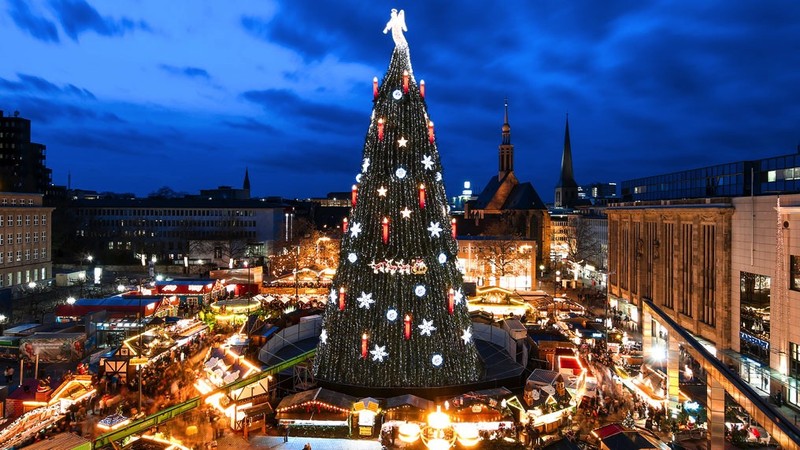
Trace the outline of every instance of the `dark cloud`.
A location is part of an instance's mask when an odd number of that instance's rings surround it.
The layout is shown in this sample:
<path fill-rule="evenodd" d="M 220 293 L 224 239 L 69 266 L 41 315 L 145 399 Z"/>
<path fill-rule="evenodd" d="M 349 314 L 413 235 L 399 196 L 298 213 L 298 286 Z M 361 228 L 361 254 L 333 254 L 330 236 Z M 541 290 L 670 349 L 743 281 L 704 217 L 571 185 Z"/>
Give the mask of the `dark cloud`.
<path fill-rule="evenodd" d="M 52 95 L 65 94 L 86 99 L 95 99 L 95 95 L 86 89 L 79 88 L 71 84 L 64 85 L 63 87 L 59 87 L 53 83 L 40 77 L 21 73 L 17 73 L 18 81 L 11 81 L 0 77 L 0 89 L 15 92 L 27 92 Z"/>
<path fill-rule="evenodd" d="M 282 89 L 249 90 L 241 94 L 244 99 L 259 105 L 267 112 L 282 116 L 293 122 L 307 127 L 312 132 L 328 132 L 346 136 L 350 133 L 357 132 L 364 133 L 366 129 L 360 129 L 360 125 L 366 126 L 368 119 L 363 113 L 349 109 L 337 104 L 326 104 L 309 101 L 288 90 Z"/>
<path fill-rule="evenodd" d="M 73 40 L 77 41 L 81 33 L 92 31 L 103 36 L 121 36 L 128 32 L 136 30 L 152 31 L 151 27 L 144 21 L 138 21 L 125 17 L 118 19 L 101 16 L 97 10 L 84 0 L 51 0 L 50 4 L 57 16 L 65 33 Z"/>
<path fill-rule="evenodd" d="M 251 118 L 244 118 L 236 120 L 224 120 L 222 124 L 233 129 L 252 131 L 261 133 L 262 132 L 269 134 L 284 134 L 274 126 L 263 123 Z"/>
<path fill-rule="evenodd" d="M 9 14 L 16 25 L 21 29 L 25 31 L 35 38 L 45 42 L 59 42 L 59 35 L 55 23 L 40 16 L 33 13 L 27 4 L 24 0 L 9 0 Z"/>
<path fill-rule="evenodd" d="M 170 74 L 188 77 L 189 78 L 202 78 L 208 80 L 211 78 L 209 73 L 205 69 L 189 66 L 179 67 L 171 65 L 165 64 L 160 64 L 159 68 Z"/>

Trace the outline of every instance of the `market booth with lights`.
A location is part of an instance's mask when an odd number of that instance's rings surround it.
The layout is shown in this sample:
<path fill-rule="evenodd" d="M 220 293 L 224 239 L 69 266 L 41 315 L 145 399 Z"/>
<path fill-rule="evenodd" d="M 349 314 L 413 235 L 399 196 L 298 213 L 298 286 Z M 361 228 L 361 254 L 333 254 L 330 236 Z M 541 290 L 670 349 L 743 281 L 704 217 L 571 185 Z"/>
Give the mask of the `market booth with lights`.
<path fill-rule="evenodd" d="M 222 280 L 208 279 L 173 279 L 169 280 L 156 281 L 155 286 L 155 291 L 158 295 L 171 297 L 174 296 L 178 301 L 181 308 L 197 308 L 207 305 L 220 298 L 226 297 L 226 289 Z"/>

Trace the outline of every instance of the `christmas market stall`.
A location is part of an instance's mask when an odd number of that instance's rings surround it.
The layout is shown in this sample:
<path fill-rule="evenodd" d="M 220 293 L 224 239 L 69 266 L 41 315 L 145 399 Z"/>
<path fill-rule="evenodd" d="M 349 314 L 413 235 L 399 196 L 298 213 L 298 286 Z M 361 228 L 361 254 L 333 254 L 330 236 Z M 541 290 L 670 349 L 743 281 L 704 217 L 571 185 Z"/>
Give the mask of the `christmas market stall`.
<path fill-rule="evenodd" d="M 241 351 L 243 336 L 234 335 L 221 345 L 210 348 L 204 361 L 202 371 L 194 385 L 201 395 L 211 394 L 204 401 L 224 414 L 229 420 L 230 427 L 238 430 L 253 422 L 253 417 L 258 415 L 254 407 L 262 405 L 268 401 L 271 377 L 265 377 L 239 388 L 225 392 L 212 392 L 237 381 L 243 380 L 261 372 L 260 368 L 242 356 Z"/>
<path fill-rule="evenodd" d="M 323 388 L 318 388 L 301 392 L 284 397 L 276 408 L 276 418 L 281 426 L 290 428 L 297 427 L 313 428 L 318 427 L 328 427 L 343 428 L 349 431 L 351 411 L 358 398 Z"/>
<path fill-rule="evenodd" d="M 532 429 L 539 433 L 544 434 L 552 433 L 567 422 L 569 418 L 574 412 L 575 403 L 573 395 L 567 390 L 563 374 L 556 372 L 536 369 L 526 382 L 521 403 L 516 397 L 508 402 L 520 411 L 520 423 L 529 424 Z"/>
<path fill-rule="evenodd" d="M 68 433 L 60 433 L 24 447 L 25 450 L 92 450 L 92 441 L 73 433 Z"/>
<path fill-rule="evenodd" d="M 434 409 L 434 402 L 411 394 L 406 394 L 398 396 L 385 399 L 385 423 L 413 421 L 423 423 L 428 412 Z"/>
<path fill-rule="evenodd" d="M 225 296 L 226 292 L 225 286 L 222 280 L 208 279 L 171 279 L 173 280 L 156 281 L 155 286 L 155 292 L 159 295 L 169 297 L 174 296 L 179 303 L 181 308 L 196 309 L 209 304 L 214 301 Z"/>

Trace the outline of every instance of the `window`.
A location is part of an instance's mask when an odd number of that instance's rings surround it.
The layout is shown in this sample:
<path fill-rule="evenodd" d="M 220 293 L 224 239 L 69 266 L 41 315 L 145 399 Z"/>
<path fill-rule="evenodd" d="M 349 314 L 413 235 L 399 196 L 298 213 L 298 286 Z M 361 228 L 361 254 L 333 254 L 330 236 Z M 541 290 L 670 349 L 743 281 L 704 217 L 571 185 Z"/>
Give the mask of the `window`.
<path fill-rule="evenodd" d="M 46 260 L 47 252 L 45 248 L 42 248 L 41 251 L 41 258 Z"/>
<path fill-rule="evenodd" d="M 34 260 L 38 260 L 38 253 L 39 253 L 38 249 L 34 249 L 33 252 L 33 258 Z"/>
<path fill-rule="evenodd" d="M 25 225 L 29 227 L 31 222 L 30 215 L 26 215 L 25 218 Z"/>
<path fill-rule="evenodd" d="M 0 245 L 3 245 L 4 243 L 3 236 L 4 235 L 0 234 Z"/>
<path fill-rule="evenodd" d="M 34 232 L 33 235 L 33 241 L 34 243 L 38 242 L 39 237 L 39 233 L 38 232 Z"/>
<path fill-rule="evenodd" d="M 0 215 L 0 227 L 3 227 L 4 225 L 4 216 Z"/>
<path fill-rule="evenodd" d="M 13 215 L 8 215 L 7 218 L 8 225 L 9 227 L 13 226 Z"/>
<path fill-rule="evenodd" d="M 17 233 L 16 240 L 17 244 L 21 244 L 22 242 L 22 233 Z"/>
<path fill-rule="evenodd" d="M 4 262 L 4 255 L 1 251 L 0 253 L 0 264 L 3 264 Z"/>
<path fill-rule="evenodd" d="M 33 222 L 34 226 L 38 226 L 39 224 L 39 217 L 38 215 L 34 215 L 33 218 Z"/>
<path fill-rule="evenodd" d="M 12 273 L 8 273 L 7 276 L 7 284 L 8 286 L 12 286 L 13 284 L 13 275 Z"/>
<path fill-rule="evenodd" d="M 21 262 L 22 258 L 22 253 L 19 249 L 17 252 L 16 250 L 16 260 L 17 262 Z"/>
<path fill-rule="evenodd" d="M 47 232 L 43 231 L 41 233 L 41 238 L 42 242 L 46 242 L 46 233 Z"/>
<path fill-rule="evenodd" d="M 46 215 L 42 215 L 41 217 L 41 221 L 43 226 L 47 224 L 47 217 Z"/>
<path fill-rule="evenodd" d="M 31 250 L 27 249 L 25 251 L 25 261 L 30 261 L 30 251 Z"/>
<path fill-rule="evenodd" d="M 790 257 L 790 289 L 797 291 L 800 291 L 800 256 L 792 255 Z"/>
<path fill-rule="evenodd" d="M 25 243 L 30 243 L 31 241 L 31 237 L 30 232 L 26 232 L 25 235 Z"/>
<path fill-rule="evenodd" d="M 22 215 L 17 215 L 17 226 L 22 226 Z"/>

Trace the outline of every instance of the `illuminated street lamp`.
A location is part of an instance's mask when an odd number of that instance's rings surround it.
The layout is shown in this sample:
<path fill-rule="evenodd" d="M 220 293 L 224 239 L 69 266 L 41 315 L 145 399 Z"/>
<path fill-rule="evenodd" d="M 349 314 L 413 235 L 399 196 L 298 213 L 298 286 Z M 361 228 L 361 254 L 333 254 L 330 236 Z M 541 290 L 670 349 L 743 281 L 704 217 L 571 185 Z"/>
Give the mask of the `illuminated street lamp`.
<path fill-rule="evenodd" d="M 540 272 L 540 279 L 543 278 L 543 272 L 545 268 L 544 264 L 540 264 L 539 266 Z"/>
<path fill-rule="evenodd" d="M 71 296 L 66 299 L 66 303 L 71 306 L 75 304 L 76 302 L 76 298 Z"/>
<path fill-rule="evenodd" d="M 561 281 L 561 276 L 560 278 L 561 272 L 560 270 L 556 270 L 555 275 L 556 275 L 554 283 L 554 296 L 558 289 L 558 285 L 559 285 Z"/>

